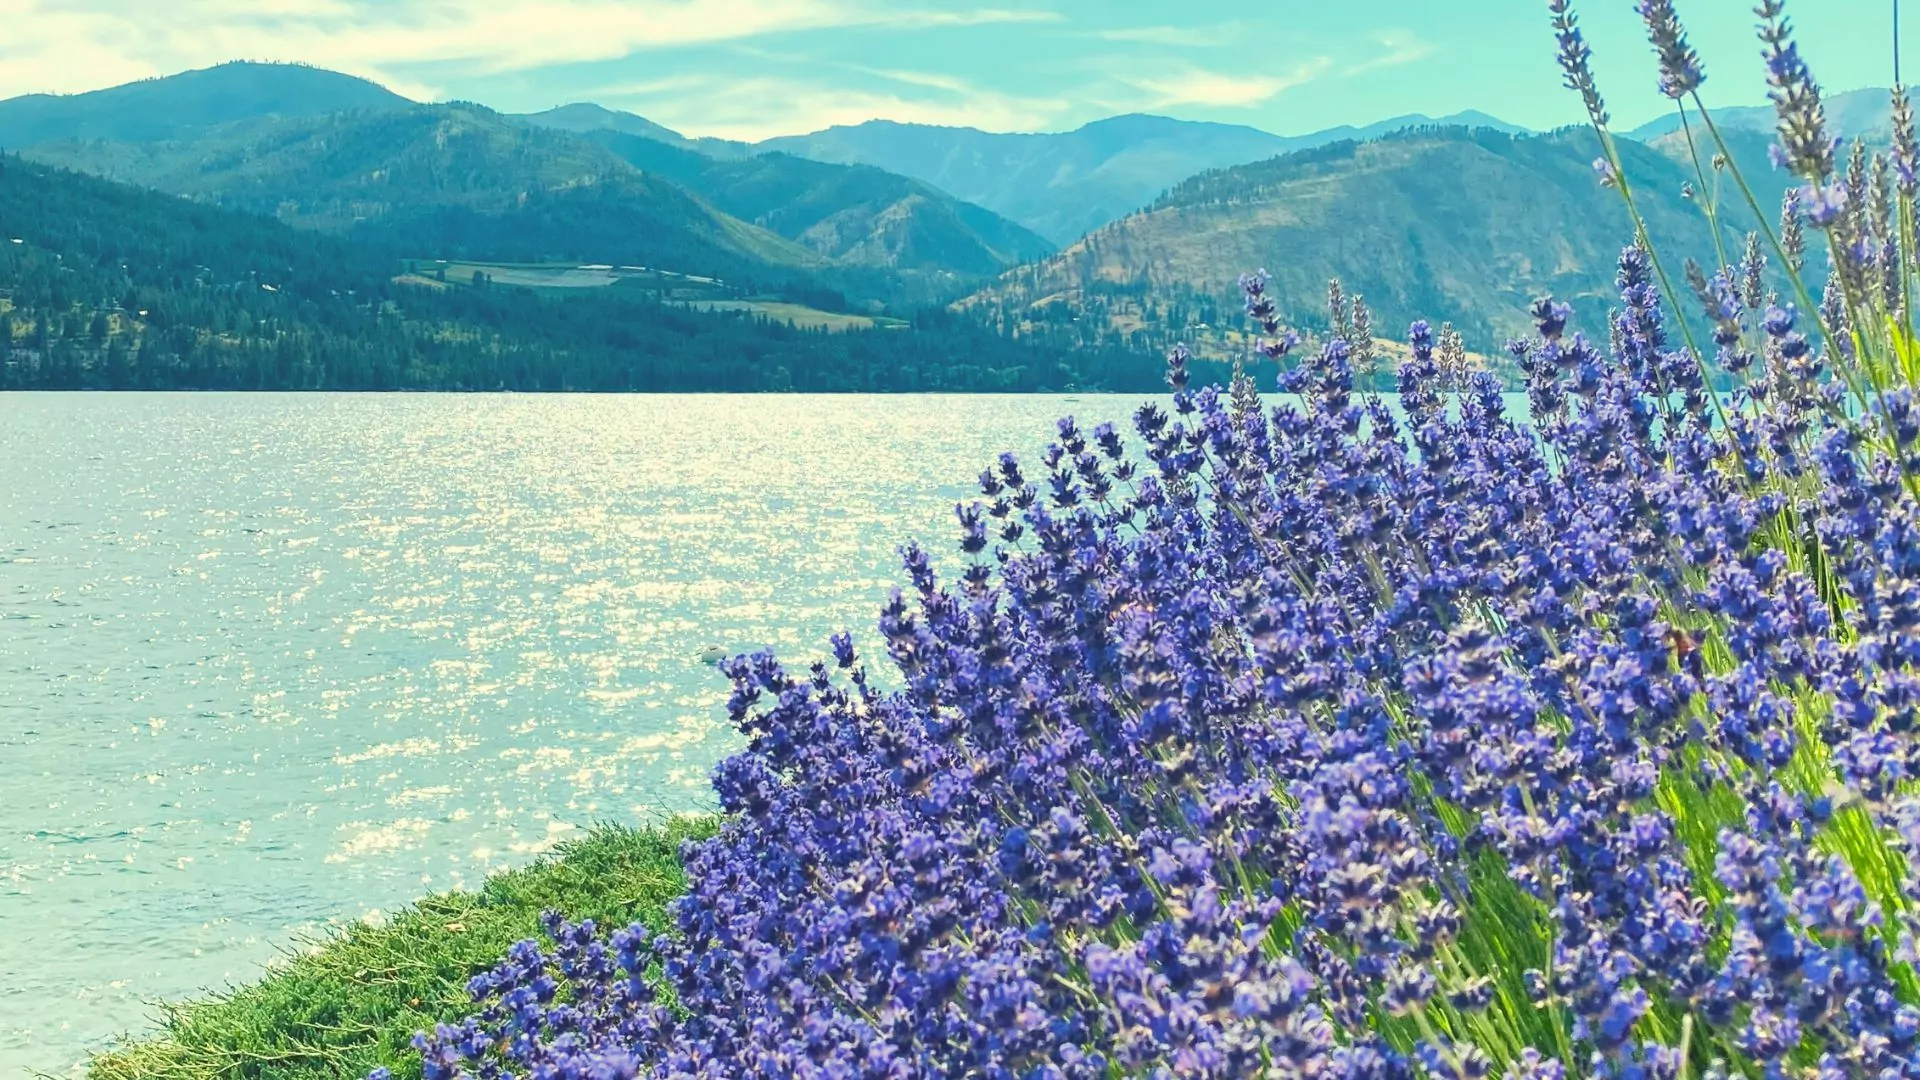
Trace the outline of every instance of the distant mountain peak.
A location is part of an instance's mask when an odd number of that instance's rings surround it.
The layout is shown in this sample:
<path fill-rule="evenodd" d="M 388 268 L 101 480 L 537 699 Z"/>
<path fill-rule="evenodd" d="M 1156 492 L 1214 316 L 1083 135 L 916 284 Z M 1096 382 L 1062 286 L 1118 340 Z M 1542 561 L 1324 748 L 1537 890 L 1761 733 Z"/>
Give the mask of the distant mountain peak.
<path fill-rule="evenodd" d="M 611 130 L 667 142 L 672 145 L 685 145 L 692 142 L 680 133 L 631 112 L 616 110 L 591 102 L 576 102 L 542 112 L 522 115 L 520 119 L 538 126 L 576 132 Z"/>
<path fill-rule="evenodd" d="M 696 151 L 711 157 L 728 158 L 750 156 L 752 149 L 748 144 L 708 137 L 690 138 L 675 130 L 628 111 L 612 109 L 592 102 L 578 102 L 537 113 L 519 114 L 513 118 L 523 123 L 578 134 L 613 132 L 649 139 L 683 149 Z"/>
<path fill-rule="evenodd" d="M 1325 282 L 1338 275 L 1351 294 L 1365 294 L 1378 326 L 1394 337 L 1417 316 L 1449 320 L 1479 349 L 1525 332 L 1532 298 L 1549 293 L 1569 300 L 1586 326 L 1605 326 L 1617 256 L 1634 227 L 1616 198 L 1592 181 L 1590 136 L 1510 134 L 1487 124 L 1427 121 L 1405 125 L 1374 139 L 1341 139 L 1255 162 L 1204 172 L 1176 185 L 1144 210 L 1096 230 L 1047 259 L 1009 274 L 959 305 L 1007 332 L 1045 338 L 1074 316 L 1073 339 L 1152 348 L 1183 342 L 1207 359 L 1230 359 L 1246 348 L 1235 277 L 1253 266 L 1274 269 L 1270 291 L 1286 321 L 1306 333 L 1325 330 Z M 1681 194 L 1685 174 L 1677 164 L 1638 144 L 1625 143 L 1620 152 L 1646 192 L 1642 215 L 1655 236 L 1689 254 L 1713 250 L 1707 224 Z"/>
<path fill-rule="evenodd" d="M 1204 130 L 1246 132 L 1279 138 L 1269 132 L 1247 125 L 1208 121 L 1184 120 L 1153 113 L 1126 113 L 1089 122 L 1074 130 L 1080 132 L 1116 129 L 1137 132 L 1160 132 Z"/>
<path fill-rule="evenodd" d="M 1869 87 L 1823 95 L 1823 109 L 1834 132 L 1849 137 L 1860 136 L 1869 138 L 1884 137 L 1891 129 L 1891 91 L 1882 87 Z M 1715 123 L 1723 130 L 1764 132 L 1773 130 L 1776 118 L 1774 106 L 1768 104 L 1716 108 L 1712 112 Z M 1648 141 L 1680 130 L 1681 124 L 1677 113 L 1668 113 L 1625 132 L 1628 137 L 1641 141 Z"/>
<path fill-rule="evenodd" d="M 757 147 L 840 164 L 866 164 L 910 176 L 1019 222 L 1057 244 L 1066 244 L 1147 204 L 1168 188 L 1196 173 L 1264 160 L 1286 152 L 1348 139 L 1365 140 L 1410 127 L 1457 126 L 1517 133 L 1525 130 L 1478 111 L 1438 119 L 1415 114 L 1361 127 L 1345 126 L 1299 136 L 1284 136 L 1246 125 L 1183 120 L 1149 113 L 1125 114 L 1093 121 L 1071 131 L 1051 133 L 1004 133 L 878 120 L 762 142 Z"/>
<path fill-rule="evenodd" d="M 399 109 L 416 103 L 368 79 L 301 64 L 234 61 L 214 66 L 73 95 L 28 95 L 0 101 L 0 146 L 15 150 L 53 141 L 70 139 L 146 143 L 177 139 L 231 123 L 265 117 L 302 118 L 362 109 Z"/>

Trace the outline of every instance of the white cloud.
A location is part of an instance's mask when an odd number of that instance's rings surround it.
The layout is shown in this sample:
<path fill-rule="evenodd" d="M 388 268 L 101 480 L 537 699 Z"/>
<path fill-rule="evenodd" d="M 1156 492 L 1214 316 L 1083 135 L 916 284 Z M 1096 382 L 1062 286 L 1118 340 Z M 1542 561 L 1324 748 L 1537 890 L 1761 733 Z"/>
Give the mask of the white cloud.
<path fill-rule="evenodd" d="M 1384 51 L 1379 55 L 1354 63 L 1343 69 L 1342 74 L 1350 76 L 1402 65 L 1423 59 L 1433 53 L 1433 46 L 1406 33 L 1396 31 L 1383 34 L 1378 38 L 1378 44 Z"/>
<path fill-rule="evenodd" d="M 903 11 L 875 19 L 878 24 L 912 28 L 962 27 L 1010 23 L 1054 23 L 1064 21 L 1064 17 L 1056 12 L 1045 10 L 978 9 L 970 11 L 949 12 L 941 11 Z"/>
<path fill-rule="evenodd" d="M 1097 32 L 1096 37 L 1105 41 L 1159 45 L 1180 48 L 1209 48 L 1248 43 L 1254 40 L 1245 24 L 1223 23 L 1205 27 L 1149 26 L 1109 29 Z"/>
<path fill-rule="evenodd" d="M 1285 74 L 1235 74 L 1189 67 L 1160 74 L 1122 76 L 1122 81 L 1150 95 L 1149 107 L 1197 106 L 1239 108 L 1261 105 L 1287 90 L 1312 82 L 1332 68 L 1333 60 L 1325 56 L 1310 58 Z"/>
<path fill-rule="evenodd" d="M 965 80 L 947 74 L 875 68 L 858 68 L 863 72 L 900 84 L 946 91 L 951 93 L 973 95 L 981 93 Z"/>
<path fill-rule="evenodd" d="M 975 127 L 993 131 L 1044 131 L 1073 104 L 1063 99 L 1022 97 L 977 90 L 962 80 L 908 72 L 890 72 L 892 81 L 939 90 L 932 96 L 915 96 L 771 76 L 681 75 L 639 83 L 597 88 L 586 95 L 611 107 L 629 109 L 686 134 L 750 141 L 884 118 L 904 123 Z"/>
<path fill-rule="evenodd" d="M 412 85 L 395 73 L 414 65 L 452 63 L 481 74 L 531 70 L 552 65 L 618 59 L 644 50 L 709 44 L 788 32 L 859 26 L 911 29 L 1054 20 L 1052 12 L 989 8 L 952 12 L 901 9 L 883 0 L 486 0 L 412 0 L 404 5 L 354 0 L 0 0 L 0 97 L 37 91 L 72 92 L 236 59 L 298 61 L 379 79 L 415 96 L 433 96 L 433 87 Z"/>

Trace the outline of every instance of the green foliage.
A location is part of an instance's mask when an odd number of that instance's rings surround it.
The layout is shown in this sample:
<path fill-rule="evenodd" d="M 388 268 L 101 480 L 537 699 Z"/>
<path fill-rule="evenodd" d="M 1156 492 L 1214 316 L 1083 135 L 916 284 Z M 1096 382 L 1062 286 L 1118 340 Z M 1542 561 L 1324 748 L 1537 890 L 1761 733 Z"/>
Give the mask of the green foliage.
<path fill-rule="evenodd" d="M 1003 339 L 969 319 L 939 310 L 916 315 L 907 328 L 838 332 L 802 329 L 750 312 L 698 312 L 642 287 L 577 290 L 590 295 L 547 296 L 525 288 L 413 278 L 397 283 L 402 251 L 371 238 L 356 242 L 288 228 L 268 220 L 13 160 L 0 161 L 0 286 L 11 308 L 0 315 L 0 388 L 812 391 L 1158 389 L 1159 358 L 1116 350 L 1073 351 Z M 777 297 L 844 311 L 845 296 L 803 278 Z"/>
<path fill-rule="evenodd" d="M 658 931 L 668 926 L 667 906 L 686 887 L 677 852 L 680 842 L 712 835 L 716 822 L 702 817 L 648 830 L 605 825 L 532 866 L 491 877 L 478 893 L 445 893 L 426 899 L 382 925 L 357 925 L 285 961 L 260 981 L 204 1000 L 163 1006 L 163 1034 L 95 1058 L 88 1074 L 95 1080 L 333 1080 L 363 1077 L 376 1066 L 390 1066 L 400 1080 L 418 1078 L 421 1061 L 408 1045 L 413 1032 L 462 1018 L 473 1007 L 464 985 L 474 975 L 495 965 L 512 942 L 541 935 L 537 915 L 548 907 L 610 926 L 641 922 Z"/>

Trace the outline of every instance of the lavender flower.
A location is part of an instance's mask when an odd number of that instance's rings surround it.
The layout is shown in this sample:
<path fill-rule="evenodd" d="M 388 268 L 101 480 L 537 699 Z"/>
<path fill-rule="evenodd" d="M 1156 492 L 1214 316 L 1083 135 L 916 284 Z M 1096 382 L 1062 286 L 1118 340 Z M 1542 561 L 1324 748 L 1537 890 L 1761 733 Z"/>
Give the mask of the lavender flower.
<path fill-rule="evenodd" d="M 1823 184 L 1834 172 L 1837 141 L 1828 136 L 1820 89 L 1800 56 L 1785 15 L 1785 0 L 1761 0 L 1754 11 L 1761 20 L 1759 32 L 1767 64 L 1770 95 L 1777 113 L 1778 146 L 1784 162 L 1795 173 L 1816 184 Z"/>
<path fill-rule="evenodd" d="M 1920 178 L 1917 174 L 1917 167 L 1920 163 L 1920 138 L 1916 138 L 1916 130 L 1913 108 L 1905 87 L 1895 87 L 1891 110 L 1894 142 L 1892 161 L 1901 193 L 1911 199 L 1920 188 Z"/>
<path fill-rule="evenodd" d="M 1411 327 L 1397 410 L 1352 396 L 1351 348 L 1336 338 L 1290 371 L 1300 402 L 1256 409 L 1176 376 L 1176 409 L 1141 408 L 1130 448 L 1116 426 L 1059 422 L 1042 499 L 1010 457 L 986 470 L 982 493 L 1007 507 L 957 506 L 967 574 L 949 586 L 927 551 L 903 549 L 907 582 L 878 620 L 896 689 L 877 691 L 843 636 L 828 664 L 794 676 L 766 654 L 726 664 L 743 750 L 715 771 L 725 828 L 686 853 L 690 887 L 668 935 L 546 921 L 549 944 L 523 943 L 473 984 L 477 1014 L 419 1039 L 433 1077 L 1110 1076 L 1563 1077 L 1567 1074 L 1679 1078 L 1685 1053 L 1674 1017 L 1740 1075 L 1790 1075 L 1812 1054 L 1878 1076 L 1913 1076 L 1920 1014 L 1904 997 L 1913 964 L 1889 944 L 1918 930 L 1920 810 L 1903 801 L 1919 766 L 1920 504 L 1829 391 L 1791 308 L 1750 313 L 1734 272 L 1688 273 L 1718 326 L 1758 316 L 1768 353 L 1716 424 L 1699 405 L 1699 362 L 1670 342 L 1646 252 L 1625 249 L 1610 351 L 1572 331 L 1564 303 L 1535 304 L 1541 335 L 1518 348 L 1533 414 L 1518 422 L 1448 328 Z M 1920 447 L 1920 410 L 1896 394 L 1879 414 L 1904 447 Z M 1031 545 L 990 550 L 989 519 L 1019 524 Z M 1264 332 L 1264 279 L 1243 286 Z M 1133 459 L 1146 466 L 1128 489 L 1109 483 Z"/>
<path fill-rule="evenodd" d="M 1004 454 L 979 474 L 981 500 L 957 503 L 958 576 L 915 544 L 874 629 L 890 671 L 871 678 L 849 634 L 830 638 L 833 659 L 793 673 L 767 653 L 724 664 L 741 749 L 713 774 L 723 830 L 684 852 L 690 886 L 664 935 L 543 919 L 546 942 L 522 942 L 471 984 L 476 1013 L 416 1039 L 429 1080 L 656 1080 L 740 1076 L 1045 1078 L 1306 1076 L 1344 1080 L 1748 1077 L 1920 1078 L 1920 562 L 1920 403 L 1897 381 L 1856 398 L 1843 284 L 1892 305 L 1902 279 L 1890 188 L 1911 191 L 1911 116 L 1884 166 L 1857 150 L 1838 178 L 1816 87 L 1796 55 L 1779 0 L 1761 0 L 1782 157 L 1799 174 L 1782 207 L 1781 245 L 1794 272 L 1804 263 L 1803 219 L 1826 231 L 1836 265 L 1820 313 L 1840 352 L 1814 348 L 1799 311 L 1769 295 L 1756 236 L 1737 266 L 1685 270 L 1714 334 L 1722 393 L 1663 305 L 1648 249 L 1620 251 L 1614 313 L 1591 339 L 1552 296 L 1531 305 L 1536 334 L 1507 348 L 1527 381 L 1521 417 L 1450 325 L 1412 324 L 1393 399 L 1353 392 L 1374 355 L 1371 313 L 1331 284 L 1328 337 L 1280 372 L 1287 399 L 1269 403 L 1239 365 L 1232 388 L 1194 387 L 1187 349 L 1168 353 L 1171 406 L 1142 404 L 1131 428 L 1063 419 L 1037 465 Z M 1670 3 L 1640 0 L 1667 94 L 1682 98 L 1703 78 Z M 1258 354 L 1281 361 L 1297 349 L 1262 270 L 1239 281 Z M 1550 0 L 1563 71 L 1600 126 L 1607 121 L 1569 0 Z"/>
<path fill-rule="evenodd" d="M 1371 311 L 1360 294 L 1354 294 L 1351 305 L 1351 333 L 1349 338 L 1352 349 L 1352 361 L 1356 370 L 1370 383 L 1375 373 L 1376 361 L 1374 334 Z"/>
<path fill-rule="evenodd" d="M 1646 24 L 1649 39 L 1659 58 L 1661 92 L 1669 98 L 1679 100 L 1694 92 L 1704 81 L 1704 71 L 1698 55 L 1687 43 L 1685 31 L 1678 19 L 1671 0 L 1637 0 L 1636 10 Z"/>
<path fill-rule="evenodd" d="M 1765 289 L 1764 277 L 1766 260 L 1761 249 L 1759 233 L 1750 231 L 1747 236 L 1743 254 L 1739 267 L 1741 282 L 1741 299 L 1746 311 L 1758 312 L 1764 307 Z"/>
<path fill-rule="evenodd" d="M 1806 221 L 1817 229 L 1828 230 L 1833 229 L 1841 223 L 1852 201 L 1849 187 L 1845 183 L 1838 182 L 1825 185 L 1806 185 L 1799 190 L 1797 200 Z"/>
<path fill-rule="evenodd" d="M 1790 272 L 1798 274 L 1804 268 L 1805 240 L 1801 204 L 1802 192 L 1800 188 L 1790 187 L 1783 196 L 1780 220 L 1780 243 Z"/>
<path fill-rule="evenodd" d="M 1580 93 L 1591 122 L 1597 127 L 1605 128 L 1610 120 L 1591 69 L 1591 48 L 1587 44 L 1569 0 L 1550 0 L 1548 5 L 1558 46 L 1558 59 L 1567 87 Z"/>
<path fill-rule="evenodd" d="M 1340 281 L 1335 277 L 1329 281 L 1327 293 L 1328 323 L 1331 332 L 1334 336 L 1344 339 L 1350 338 L 1352 334 L 1352 326 L 1349 308 Z"/>

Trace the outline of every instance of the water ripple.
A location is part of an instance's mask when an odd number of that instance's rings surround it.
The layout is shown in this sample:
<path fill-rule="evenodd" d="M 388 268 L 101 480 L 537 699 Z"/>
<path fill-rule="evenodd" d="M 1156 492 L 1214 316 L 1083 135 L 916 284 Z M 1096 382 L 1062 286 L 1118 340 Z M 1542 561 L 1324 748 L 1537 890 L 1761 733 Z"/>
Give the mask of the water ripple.
<path fill-rule="evenodd" d="M 775 647 L 797 661 L 824 655 L 826 634 L 850 627 L 867 642 L 901 542 L 913 536 L 946 551 L 954 502 L 971 494 L 966 479 L 1004 448 L 1036 453 L 1062 411 L 1090 424 L 1130 413 L 1130 399 L 983 397 L 633 397 L 156 395 L 3 395 L 0 411 L 0 813 L 0 1065 L 59 1070 L 118 1033 L 148 1029 L 149 1002 L 249 978 L 300 933 L 352 921 L 533 857 L 597 818 L 644 818 L 707 806 L 706 775 L 732 745 L 710 652 Z"/>

